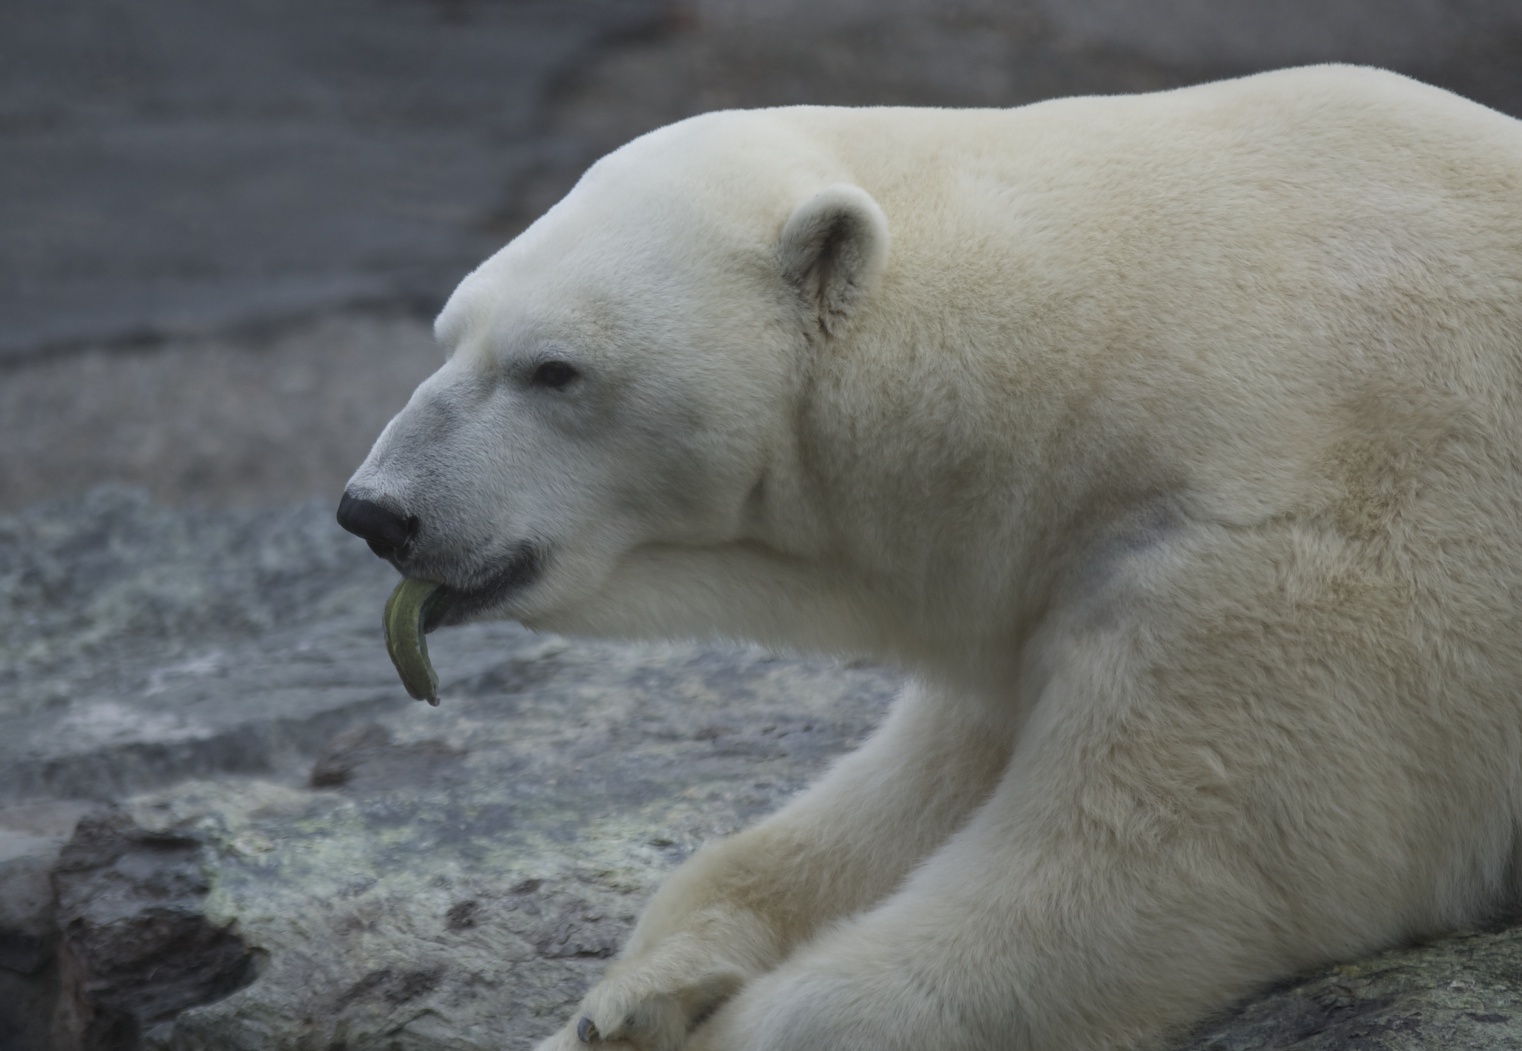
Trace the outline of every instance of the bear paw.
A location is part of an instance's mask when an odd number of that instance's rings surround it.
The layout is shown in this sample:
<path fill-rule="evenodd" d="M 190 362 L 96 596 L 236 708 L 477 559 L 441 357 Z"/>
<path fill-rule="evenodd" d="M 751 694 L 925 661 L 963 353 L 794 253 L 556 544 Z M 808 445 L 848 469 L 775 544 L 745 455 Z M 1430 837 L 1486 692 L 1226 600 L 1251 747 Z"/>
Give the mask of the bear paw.
<path fill-rule="evenodd" d="M 627 1047 L 639 1051 L 682 1051 L 690 1032 L 739 990 L 745 978 L 736 971 L 725 970 L 696 976 L 679 968 L 680 961 L 658 954 L 656 959 L 641 961 L 640 965 L 612 974 L 586 994 L 571 1023 L 539 1046 L 539 1051 L 621 1051 Z"/>
<path fill-rule="evenodd" d="M 1014 1029 L 991 1041 L 967 1015 L 964 1004 L 950 1002 L 914 980 L 906 968 L 889 966 L 852 974 L 827 959 L 785 967 L 750 984 L 704 1024 L 695 1029 L 682 1051 L 922 1051 L 926 1048 L 959 1051 L 992 1047 L 1029 1048 L 1028 1040 Z"/>

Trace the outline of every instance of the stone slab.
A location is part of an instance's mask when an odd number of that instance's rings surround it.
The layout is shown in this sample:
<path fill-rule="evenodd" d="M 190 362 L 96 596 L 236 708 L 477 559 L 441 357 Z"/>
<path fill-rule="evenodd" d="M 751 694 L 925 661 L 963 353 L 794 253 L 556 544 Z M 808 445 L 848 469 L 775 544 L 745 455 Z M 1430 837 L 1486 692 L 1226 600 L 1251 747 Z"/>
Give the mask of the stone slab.
<path fill-rule="evenodd" d="M 0 711 L 13 731 L 0 741 L 0 840 L 45 861 L 0 868 L 0 896 L 19 901 L 51 873 L 58 898 L 0 917 L 0 943 L 18 951 L 0 962 L 0 990 L 16 985 L 12 1038 L 22 1048 L 360 1046 L 382 1038 L 417 1047 L 510 1047 L 532 1040 L 610 953 L 658 877 L 705 838 L 732 830 L 770 810 L 870 730 L 897 685 L 889 673 L 712 645 L 622 646 L 534 635 L 506 624 L 437 632 L 430 642 L 444 697 L 438 710 L 407 700 L 384 654 L 378 615 L 395 574 L 333 523 L 331 506 L 313 503 L 272 510 L 171 512 L 134 490 L 106 489 L 0 520 Z M 103 803 L 56 858 L 67 827 L 31 834 L 50 805 L 72 821 L 87 800 Z M 175 958 L 162 986 L 144 979 L 160 955 Z"/>

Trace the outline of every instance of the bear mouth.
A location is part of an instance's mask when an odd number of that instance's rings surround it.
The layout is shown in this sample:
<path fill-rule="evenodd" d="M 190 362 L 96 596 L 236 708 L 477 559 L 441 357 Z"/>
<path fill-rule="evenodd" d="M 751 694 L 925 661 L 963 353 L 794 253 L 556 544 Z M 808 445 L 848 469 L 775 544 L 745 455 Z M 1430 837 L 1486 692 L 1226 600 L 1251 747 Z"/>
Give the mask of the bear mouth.
<path fill-rule="evenodd" d="M 503 561 L 492 571 L 484 584 L 463 590 L 445 584 L 430 602 L 423 626 L 426 634 L 440 627 L 460 625 L 494 611 L 513 596 L 533 583 L 541 573 L 545 559 L 540 547 L 528 542 L 523 542 L 514 547 Z"/>

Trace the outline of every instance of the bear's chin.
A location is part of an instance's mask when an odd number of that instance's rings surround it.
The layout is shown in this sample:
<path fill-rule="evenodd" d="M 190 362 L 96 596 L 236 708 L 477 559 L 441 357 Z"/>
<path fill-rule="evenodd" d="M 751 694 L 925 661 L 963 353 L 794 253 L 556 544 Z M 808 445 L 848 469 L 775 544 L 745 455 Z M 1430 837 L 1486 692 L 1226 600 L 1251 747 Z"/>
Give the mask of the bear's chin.
<path fill-rule="evenodd" d="M 469 588 L 458 588 L 446 585 L 431 603 L 424 625 L 425 633 L 443 627 L 459 625 L 482 619 L 501 619 L 510 615 L 502 609 L 535 582 L 541 574 L 545 558 L 537 546 L 525 542 L 518 545 L 503 560 L 488 568 L 484 584 Z"/>

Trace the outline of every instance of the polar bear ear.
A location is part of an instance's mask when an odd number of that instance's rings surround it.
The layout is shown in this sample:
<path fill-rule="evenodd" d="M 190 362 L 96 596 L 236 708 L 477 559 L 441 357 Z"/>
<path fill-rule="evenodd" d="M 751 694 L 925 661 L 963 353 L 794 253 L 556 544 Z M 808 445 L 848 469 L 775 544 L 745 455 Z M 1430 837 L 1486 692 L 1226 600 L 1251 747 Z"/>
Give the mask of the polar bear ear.
<path fill-rule="evenodd" d="M 799 205 L 783 227 L 778 246 L 783 277 L 801 296 L 809 315 L 824 336 L 839 337 L 863 297 L 870 291 L 886 264 L 889 241 L 888 223 L 882 210 L 871 196 L 856 186 L 841 184 L 831 186 Z"/>

